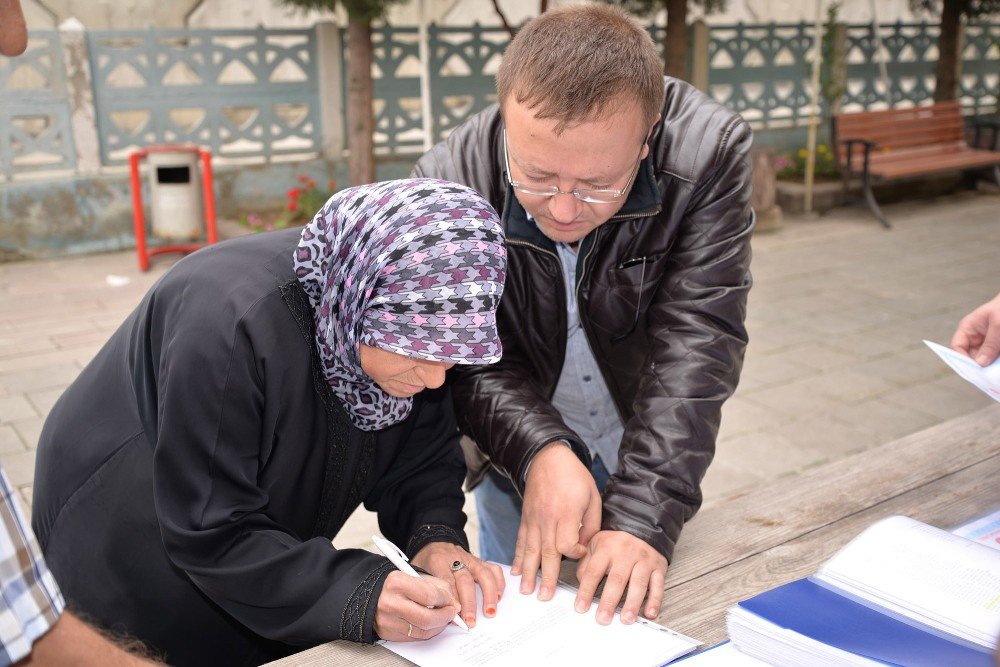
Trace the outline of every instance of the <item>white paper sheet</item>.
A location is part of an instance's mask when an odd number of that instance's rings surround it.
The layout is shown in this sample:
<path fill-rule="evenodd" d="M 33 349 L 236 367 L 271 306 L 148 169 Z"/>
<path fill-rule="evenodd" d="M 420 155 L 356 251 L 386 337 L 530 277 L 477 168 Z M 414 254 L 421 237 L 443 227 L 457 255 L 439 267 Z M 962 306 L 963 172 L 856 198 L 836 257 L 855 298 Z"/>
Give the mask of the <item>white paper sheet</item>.
<path fill-rule="evenodd" d="M 936 343 L 925 340 L 923 342 L 963 378 L 996 400 L 1000 402 L 1000 358 L 987 367 L 983 367 L 968 357 Z"/>
<path fill-rule="evenodd" d="M 695 649 L 699 642 L 652 623 L 641 621 L 631 625 L 623 625 L 616 614 L 610 626 L 600 626 L 595 619 L 597 604 L 593 605 L 588 613 L 580 614 L 574 610 L 575 592 L 559 587 L 551 601 L 538 601 L 536 594 L 522 595 L 519 591 L 520 577 L 512 577 L 508 567 L 503 567 L 507 585 L 494 618 L 483 617 L 480 598 L 476 626 L 467 633 L 452 624 L 432 640 L 420 642 L 382 642 L 385 647 L 422 667 L 529 667 L 535 665 L 662 665 Z"/>

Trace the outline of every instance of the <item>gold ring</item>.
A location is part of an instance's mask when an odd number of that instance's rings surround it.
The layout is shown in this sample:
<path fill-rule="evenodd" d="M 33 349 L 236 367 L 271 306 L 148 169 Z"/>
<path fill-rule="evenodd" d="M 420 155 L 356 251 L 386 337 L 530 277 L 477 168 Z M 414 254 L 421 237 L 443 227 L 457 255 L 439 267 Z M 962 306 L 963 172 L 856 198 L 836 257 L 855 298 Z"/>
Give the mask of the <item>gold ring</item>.
<path fill-rule="evenodd" d="M 412 638 L 412 632 L 413 628 L 412 624 L 408 623 L 408 629 L 407 636 L 408 638 Z"/>

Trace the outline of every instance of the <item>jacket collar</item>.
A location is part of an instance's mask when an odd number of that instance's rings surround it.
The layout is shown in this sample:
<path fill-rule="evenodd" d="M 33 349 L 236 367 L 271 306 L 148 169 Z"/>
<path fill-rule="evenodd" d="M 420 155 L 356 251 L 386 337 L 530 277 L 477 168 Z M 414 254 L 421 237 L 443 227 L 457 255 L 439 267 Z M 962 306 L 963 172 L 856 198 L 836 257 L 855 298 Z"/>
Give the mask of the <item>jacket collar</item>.
<path fill-rule="evenodd" d="M 655 215 L 661 207 L 660 194 L 655 180 L 651 154 L 641 162 L 635 181 L 623 206 L 608 222 L 613 222 L 635 217 Z M 527 217 L 527 213 L 516 198 L 512 188 L 508 182 L 506 192 L 506 204 L 503 216 L 504 228 L 508 239 L 516 239 L 555 252 L 555 244 L 541 232 L 535 223 Z"/>

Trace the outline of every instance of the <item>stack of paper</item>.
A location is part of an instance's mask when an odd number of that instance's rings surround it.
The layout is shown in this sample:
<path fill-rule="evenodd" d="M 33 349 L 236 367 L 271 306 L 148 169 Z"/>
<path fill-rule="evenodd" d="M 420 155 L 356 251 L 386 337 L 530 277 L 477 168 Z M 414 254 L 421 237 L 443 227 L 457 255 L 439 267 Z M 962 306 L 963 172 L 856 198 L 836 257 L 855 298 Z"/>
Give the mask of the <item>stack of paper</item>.
<path fill-rule="evenodd" d="M 1000 627 L 1000 551 L 904 517 L 890 517 L 870 527 L 837 554 L 813 577 L 789 583 L 740 603 L 727 614 L 727 626 L 731 640 L 743 652 L 775 665 L 839 666 L 844 665 L 883 665 L 991 667 Z"/>

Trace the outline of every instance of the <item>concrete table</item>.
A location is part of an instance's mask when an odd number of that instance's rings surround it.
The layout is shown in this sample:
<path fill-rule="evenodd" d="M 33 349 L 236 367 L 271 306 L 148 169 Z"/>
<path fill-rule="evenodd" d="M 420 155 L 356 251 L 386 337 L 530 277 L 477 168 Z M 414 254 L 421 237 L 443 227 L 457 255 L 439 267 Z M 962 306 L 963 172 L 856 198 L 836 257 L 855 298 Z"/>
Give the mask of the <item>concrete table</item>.
<path fill-rule="evenodd" d="M 992 406 L 846 458 L 791 476 L 780 478 L 701 512 L 686 525 L 665 582 L 666 596 L 658 622 L 710 645 L 726 639 L 725 612 L 731 605 L 763 591 L 810 574 L 864 528 L 885 517 L 902 514 L 946 530 L 1000 506 L 1000 406 Z M 353 665 L 392 666 L 412 664 L 381 647 L 334 641 L 270 664 L 284 666 L 328 667 Z M 572 584 L 574 567 L 566 562 L 562 578 Z"/>

